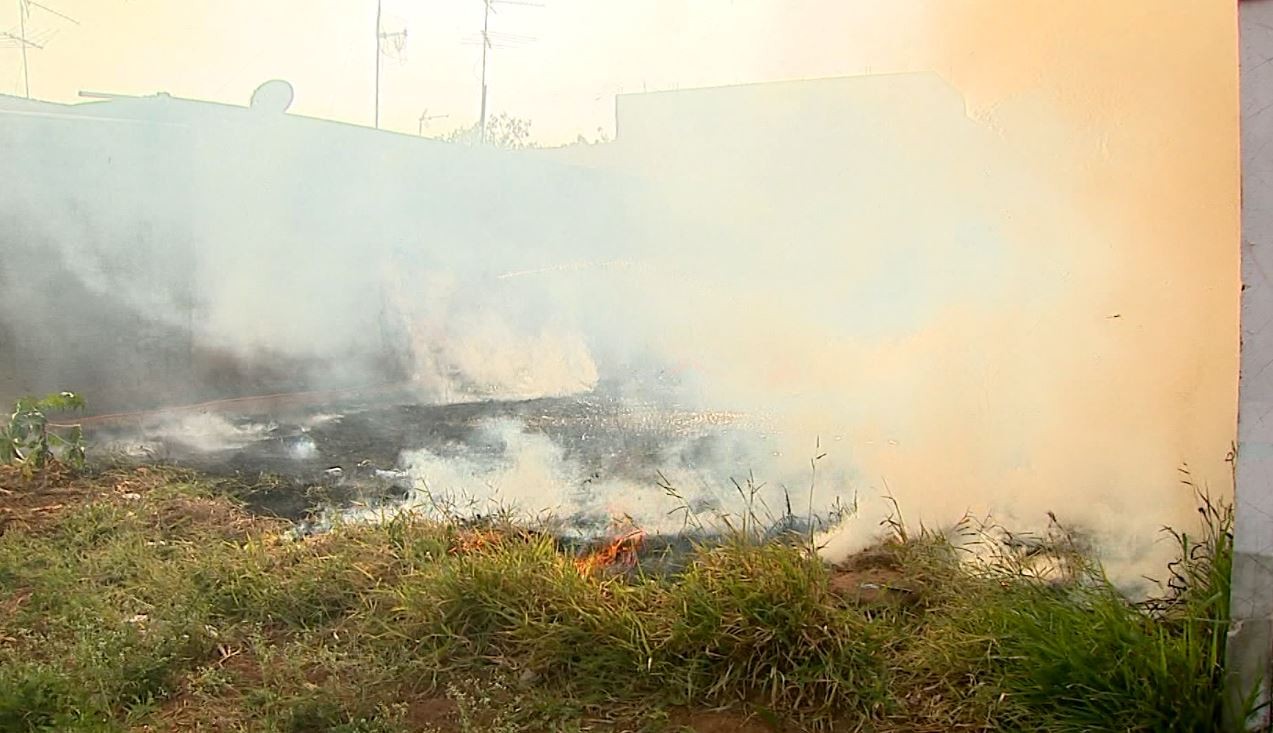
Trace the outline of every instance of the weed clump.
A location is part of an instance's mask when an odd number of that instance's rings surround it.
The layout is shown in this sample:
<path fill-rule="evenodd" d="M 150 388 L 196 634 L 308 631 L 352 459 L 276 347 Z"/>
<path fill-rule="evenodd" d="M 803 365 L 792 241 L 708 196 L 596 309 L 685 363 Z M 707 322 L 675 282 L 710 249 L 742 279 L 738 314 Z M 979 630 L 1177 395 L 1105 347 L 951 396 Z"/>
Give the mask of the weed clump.
<path fill-rule="evenodd" d="M 48 416 L 50 412 L 80 410 L 86 405 L 83 398 L 72 392 L 50 393 L 42 398 L 27 397 L 17 400 L 13 410 L 4 423 L 0 423 L 0 464 L 15 466 L 28 478 L 40 471 L 60 463 L 75 469 L 82 469 L 86 460 L 82 431 L 78 425 L 60 428 L 51 424 Z"/>
<path fill-rule="evenodd" d="M 904 622 L 914 635 L 903 651 L 905 673 L 898 682 L 898 690 L 910 690 L 909 703 L 924 719 L 953 728 L 1064 731 L 1213 731 L 1221 726 L 1224 649 L 1228 620 L 1229 566 L 1232 550 L 1232 510 L 1198 493 L 1203 533 L 1197 537 L 1172 533 L 1181 550 L 1165 597 L 1135 604 L 1119 593 L 1082 549 L 1063 537 L 1053 560 L 1065 570 L 1062 578 L 1041 576 L 1019 558 L 998 554 L 988 564 L 968 565 L 947 541 L 930 535 L 909 542 L 903 550 L 925 572 L 926 608 Z"/>
<path fill-rule="evenodd" d="M 893 641 L 888 622 L 872 618 L 859 608 L 845 608 L 833 602 L 828 589 L 828 571 L 810 554 L 791 546 L 737 542 L 718 547 L 703 548 L 668 592 L 665 609 L 670 622 L 659 672 L 686 702 L 707 700 L 716 703 L 752 701 L 788 713 L 800 711 L 817 716 L 852 712 L 868 718 L 886 704 L 887 662 Z"/>

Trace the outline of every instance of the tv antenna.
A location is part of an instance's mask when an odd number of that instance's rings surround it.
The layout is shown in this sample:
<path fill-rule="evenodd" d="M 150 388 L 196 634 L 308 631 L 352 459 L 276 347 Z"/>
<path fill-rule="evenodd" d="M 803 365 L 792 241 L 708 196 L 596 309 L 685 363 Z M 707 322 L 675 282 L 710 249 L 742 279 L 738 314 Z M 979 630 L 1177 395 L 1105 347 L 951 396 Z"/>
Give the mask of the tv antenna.
<path fill-rule="evenodd" d="M 423 137 L 423 128 L 431 121 L 437 119 L 441 119 L 449 117 L 449 115 L 428 115 L 429 110 L 426 108 L 421 114 L 418 120 L 418 135 Z"/>
<path fill-rule="evenodd" d="M 382 0 L 377 0 L 376 15 L 376 43 L 374 109 L 374 127 L 379 130 L 381 60 L 382 56 L 388 56 L 401 61 L 404 57 L 404 51 L 408 35 L 405 23 L 396 19 L 385 19 L 382 10 Z M 387 23 L 393 24 L 387 27 Z M 389 30 L 390 26 L 395 30 Z"/>
<path fill-rule="evenodd" d="M 483 0 L 484 10 L 483 25 L 480 35 L 476 40 L 482 47 L 481 88 L 481 97 L 479 123 L 478 127 L 479 141 L 485 142 L 487 111 L 487 79 L 488 55 L 494 48 L 508 48 L 534 41 L 533 37 L 523 35 L 491 32 L 489 24 L 491 14 L 495 12 L 495 5 L 507 5 L 531 7 L 545 7 L 542 3 L 525 0 Z M 469 39 L 466 43 L 472 43 L 474 39 Z"/>
<path fill-rule="evenodd" d="M 20 48 L 22 61 L 24 92 L 25 98 L 30 99 L 30 88 L 28 58 L 28 48 L 43 49 L 48 42 L 57 33 L 56 29 L 33 30 L 29 34 L 27 24 L 33 7 L 69 22 L 78 25 L 78 20 L 61 12 L 33 0 L 17 0 L 19 11 L 19 24 L 16 34 L 12 31 L 0 31 L 0 45 L 11 47 L 15 45 Z"/>

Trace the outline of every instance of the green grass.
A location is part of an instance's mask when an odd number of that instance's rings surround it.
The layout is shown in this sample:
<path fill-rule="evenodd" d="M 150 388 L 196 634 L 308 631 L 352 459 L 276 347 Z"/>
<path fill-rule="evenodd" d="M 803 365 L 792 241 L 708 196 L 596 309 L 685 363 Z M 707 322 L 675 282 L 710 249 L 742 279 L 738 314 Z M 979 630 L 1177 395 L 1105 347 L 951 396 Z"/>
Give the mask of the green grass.
<path fill-rule="evenodd" d="M 682 571 L 668 575 L 584 576 L 551 538 L 506 524 L 470 528 L 399 518 L 374 526 L 340 526 L 325 535 L 292 542 L 283 523 L 249 517 L 217 488 L 190 475 L 151 471 L 132 501 L 116 486 L 141 480 L 126 472 L 98 476 L 81 500 L 0 533 L 0 731 L 232 730 L 381 732 L 410 731 L 673 730 L 699 710 L 724 709 L 792 730 L 1209 731 L 1218 727 L 1230 551 L 1229 512 L 1204 501 L 1205 534 L 1178 538 L 1182 554 L 1170 596 L 1151 606 L 1129 605 L 1076 550 L 1072 577 L 1062 584 L 1034 579 L 1009 557 L 974 567 L 940 536 L 898 537 L 876 552 L 906 591 L 869 602 L 848 600 L 833 589 L 833 573 L 799 544 L 759 543 L 748 533 L 696 550 Z"/>

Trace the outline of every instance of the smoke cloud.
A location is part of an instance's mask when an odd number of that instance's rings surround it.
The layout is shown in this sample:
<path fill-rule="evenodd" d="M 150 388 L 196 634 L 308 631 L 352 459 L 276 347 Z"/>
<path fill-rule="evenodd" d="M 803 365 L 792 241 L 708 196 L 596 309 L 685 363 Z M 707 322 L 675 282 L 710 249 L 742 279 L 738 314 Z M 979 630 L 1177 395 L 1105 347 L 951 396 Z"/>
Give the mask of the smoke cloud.
<path fill-rule="evenodd" d="M 1006 19 L 984 26 L 975 12 L 933 11 L 932 68 L 972 47 L 989 49 L 985 66 L 961 62 L 947 81 L 929 72 L 621 96 L 616 140 L 608 145 L 516 152 L 468 148 L 322 122 L 162 99 L 113 102 L 77 119 L 0 115 L 0 142 L 11 155 L 14 184 L 0 194 L 0 393 L 78 389 L 103 409 L 151 407 L 244 394 L 396 384 L 426 404 L 595 398 L 631 415 L 732 414 L 729 427 L 645 433 L 640 470 L 614 470 L 637 450 L 631 428 L 547 430 L 522 413 L 465 422 L 464 442 L 449 446 L 408 439 L 398 463 L 428 493 L 449 492 L 589 518 L 626 513 L 651 530 L 672 529 L 686 500 L 705 516 L 742 509 L 731 480 L 754 475 L 769 513 L 819 513 L 856 496 L 859 514 L 821 538 L 832 561 L 872 543 L 895 500 L 909 522 L 942 528 L 971 512 L 1023 531 L 1046 529 L 1049 512 L 1087 535 L 1120 583 L 1159 574 L 1172 550 L 1159 528 L 1194 522 L 1193 495 L 1176 473 L 1185 462 L 1224 496 L 1236 373 L 1236 128 L 1236 89 L 1225 71 L 1234 43 L 1212 13 L 1197 68 L 1117 49 L 1114 21 L 1058 7 L 1056 22 L 1072 40 L 1091 32 L 1125 65 L 1094 68 L 1049 57 L 1023 77 Z M 1156 111 L 1164 89 L 1207 89 L 1216 97 L 1166 121 Z M 218 449 L 248 438 L 236 427 L 205 424 L 179 428 Z M 1161 20 L 1160 32 L 1183 38 L 1192 26 L 1182 9 Z M 659 471 L 688 498 L 678 500 L 659 487 Z M 1100 77 L 1100 93 L 1089 97 L 1075 90 Z M 324 458 L 301 445 L 298 462 Z"/>

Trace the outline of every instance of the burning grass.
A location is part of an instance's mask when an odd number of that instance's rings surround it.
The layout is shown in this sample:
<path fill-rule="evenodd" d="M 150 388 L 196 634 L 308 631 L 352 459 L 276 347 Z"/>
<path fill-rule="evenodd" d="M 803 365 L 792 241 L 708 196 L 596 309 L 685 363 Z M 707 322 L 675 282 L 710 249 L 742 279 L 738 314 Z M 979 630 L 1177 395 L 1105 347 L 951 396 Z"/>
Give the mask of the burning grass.
<path fill-rule="evenodd" d="M 609 541 L 579 555 L 552 538 L 499 520 L 480 525 L 438 524 L 402 516 L 376 525 L 338 526 L 325 535 L 293 540 L 284 522 L 251 517 L 217 488 L 189 474 L 150 470 L 58 478 L 43 485 L 5 484 L 0 506 L 11 517 L 0 533 L 0 731 L 247 730 L 304 731 L 785 730 L 968 731 L 1215 730 L 1227 605 L 1228 513 L 1204 501 L 1208 534 L 1180 539 L 1183 556 L 1173 596 L 1151 607 L 1129 605 L 1076 550 L 1063 581 L 1041 581 L 1011 556 L 972 566 L 941 536 L 897 537 L 840 568 L 827 568 L 799 543 L 760 542 L 745 534 L 694 550 L 681 572 L 657 576 L 641 572 L 639 529 L 618 526 Z"/>

